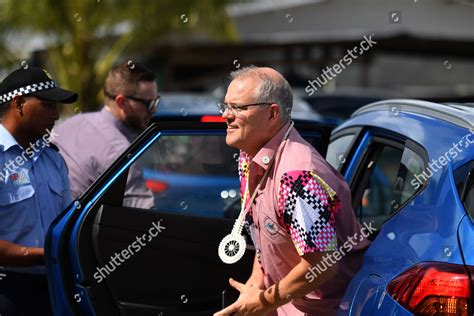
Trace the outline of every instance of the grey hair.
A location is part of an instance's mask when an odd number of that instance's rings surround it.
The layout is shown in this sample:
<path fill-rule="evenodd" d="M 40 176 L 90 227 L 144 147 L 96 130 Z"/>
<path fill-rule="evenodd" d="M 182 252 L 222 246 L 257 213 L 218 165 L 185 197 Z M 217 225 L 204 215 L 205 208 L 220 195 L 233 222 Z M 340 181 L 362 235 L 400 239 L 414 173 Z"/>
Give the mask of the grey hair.
<path fill-rule="evenodd" d="M 280 108 L 282 121 L 285 122 L 291 118 L 291 112 L 293 104 L 293 96 L 291 87 L 285 78 L 282 77 L 277 79 L 273 78 L 266 74 L 258 71 L 259 67 L 253 66 L 249 66 L 232 72 L 230 76 L 232 80 L 241 79 L 245 79 L 250 77 L 254 78 L 257 77 L 261 80 L 260 86 L 256 90 L 254 98 L 256 103 L 265 102 L 272 102 L 278 104 Z"/>

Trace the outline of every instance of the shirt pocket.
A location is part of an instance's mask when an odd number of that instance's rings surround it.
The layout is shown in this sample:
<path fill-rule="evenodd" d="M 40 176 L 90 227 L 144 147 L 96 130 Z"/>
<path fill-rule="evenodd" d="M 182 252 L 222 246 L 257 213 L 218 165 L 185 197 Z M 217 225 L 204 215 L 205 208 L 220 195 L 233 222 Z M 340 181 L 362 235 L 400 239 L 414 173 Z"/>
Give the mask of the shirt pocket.
<path fill-rule="evenodd" d="M 35 190 L 31 184 L 29 174 L 29 170 L 25 168 L 21 168 L 17 167 L 15 171 L 11 173 L 7 173 L 0 182 L 0 206 L 5 207 L 21 202 L 30 198 L 35 194 Z"/>
<path fill-rule="evenodd" d="M 48 185 L 51 191 L 58 196 L 61 197 L 63 196 L 63 190 L 61 180 L 56 177 L 53 177 L 48 180 Z"/>
<path fill-rule="evenodd" d="M 63 204 L 63 197 L 64 193 L 62 185 L 62 182 L 60 178 L 56 176 L 56 177 L 52 176 L 52 177 L 48 179 L 48 184 L 51 194 L 51 201 L 53 209 L 55 214 L 59 214 L 63 209 L 62 210 Z"/>
<path fill-rule="evenodd" d="M 35 191 L 32 185 L 29 184 L 16 187 L 9 185 L 5 185 L 2 189 L 0 186 L 0 192 L 2 192 L 0 195 L 0 206 L 5 207 L 12 205 L 30 198 L 34 195 Z"/>
<path fill-rule="evenodd" d="M 17 186 L 7 185 L 0 185 L 0 239 L 5 239 L 14 242 L 20 236 L 22 231 L 27 231 L 31 230 L 36 219 L 36 213 L 34 199 L 35 190 L 31 184 L 28 184 L 16 187 Z"/>

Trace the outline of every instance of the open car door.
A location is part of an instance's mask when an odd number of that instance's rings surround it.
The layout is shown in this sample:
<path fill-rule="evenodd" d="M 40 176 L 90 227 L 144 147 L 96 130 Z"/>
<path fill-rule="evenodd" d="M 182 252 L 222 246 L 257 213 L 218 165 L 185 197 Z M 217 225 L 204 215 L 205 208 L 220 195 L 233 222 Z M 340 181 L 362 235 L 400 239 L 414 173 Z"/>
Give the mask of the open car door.
<path fill-rule="evenodd" d="M 245 256 L 235 264 L 225 264 L 219 258 L 217 249 L 222 238 L 229 234 L 240 209 L 239 184 L 237 172 L 238 150 L 227 146 L 225 142 L 226 123 L 203 123 L 199 120 L 194 121 L 187 117 L 188 121 L 153 123 L 88 190 L 81 198 L 64 211 L 52 224 L 47 237 L 46 262 L 53 307 L 56 315 L 209 315 L 232 303 L 238 296 L 228 283 L 230 277 L 242 282 L 246 281 L 251 271 L 255 253 L 249 237 Z M 332 127 L 309 123 L 296 123 L 295 128 L 325 156 Z M 141 187 L 141 194 L 127 198 L 129 186 Z M 130 177 L 138 170 L 141 181 L 130 182 Z M 151 207 L 145 209 L 139 198 L 151 200 Z"/>

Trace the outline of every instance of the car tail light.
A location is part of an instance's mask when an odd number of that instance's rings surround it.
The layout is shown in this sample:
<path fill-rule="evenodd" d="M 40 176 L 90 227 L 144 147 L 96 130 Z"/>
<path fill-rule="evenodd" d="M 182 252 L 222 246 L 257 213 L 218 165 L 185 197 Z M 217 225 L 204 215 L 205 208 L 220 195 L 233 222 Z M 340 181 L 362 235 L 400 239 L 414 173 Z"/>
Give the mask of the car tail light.
<path fill-rule="evenodd" d="M 387 285 L 387 291 L 393 299 L 416 315 L 424 316 L 427 315 L 468 316 L 473 308 L 471 299 L 469 274 L 463 265 L 428 262 L 418 264 L 399 275 Z M 469 267 L 471 276 L 474 272 L 474 267 Z"/>
<path fill-rule="evenodd" d="M 155 193 L 159 193 L 164 191 L 168 189 L 168 184 L 163 182 L 152 180 L 146 180 L 146 187 Z"/>
<path fill-rule="evenodd" d="M 213 116 L 207 115 L 209 116 L 202 116 L 201 118 L 201 122 L 205 123 L 208 122 L 226 122 L 226 119 L 225 119 L 220 116 Z"/>

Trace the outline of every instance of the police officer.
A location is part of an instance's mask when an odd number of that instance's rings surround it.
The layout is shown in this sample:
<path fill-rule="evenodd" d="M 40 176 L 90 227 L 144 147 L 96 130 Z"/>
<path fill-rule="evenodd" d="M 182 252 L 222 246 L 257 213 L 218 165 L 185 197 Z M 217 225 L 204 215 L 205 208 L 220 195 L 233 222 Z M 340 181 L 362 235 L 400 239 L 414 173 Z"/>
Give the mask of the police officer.
<path fill-rule="evenodd" d="M 71 201 L 67 170 L 66 164 L 55 146 L 51 144 L 55 135 L 52 131 L 55 121 L 59 118 L 58 103 L 74 103 L 78 97 L 76 93 L 59 88 L 49 74 L 41 68 L 28 67 L 14 71 L 0 83 L 0 110 L 1 114 L 0 137 L 0 315 L 52 315 L 49 298 L 43 258 L 46 233 L 51 222 Z"/>

